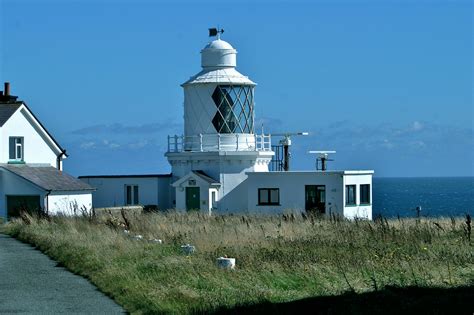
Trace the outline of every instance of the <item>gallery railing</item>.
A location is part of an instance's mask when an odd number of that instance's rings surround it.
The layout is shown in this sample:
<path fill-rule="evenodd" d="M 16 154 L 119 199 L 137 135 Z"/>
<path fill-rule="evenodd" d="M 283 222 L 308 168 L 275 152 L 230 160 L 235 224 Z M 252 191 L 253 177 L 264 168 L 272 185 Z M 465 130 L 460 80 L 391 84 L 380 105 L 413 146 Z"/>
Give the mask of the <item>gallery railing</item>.
<path fill-rule="evenodd" d="M 168 136 L 168 152 L 199 152 L 222 151 L 271 151 L 271 135 L 241 134 L 202 134 L 195 136 L 186 136 L 180 135 Z"/>

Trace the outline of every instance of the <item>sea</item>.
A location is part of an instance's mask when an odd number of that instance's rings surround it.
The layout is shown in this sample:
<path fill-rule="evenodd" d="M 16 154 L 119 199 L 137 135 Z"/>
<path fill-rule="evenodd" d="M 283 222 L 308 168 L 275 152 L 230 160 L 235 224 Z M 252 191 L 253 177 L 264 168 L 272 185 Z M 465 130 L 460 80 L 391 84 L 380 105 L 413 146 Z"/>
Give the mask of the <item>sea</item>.
<path fill-rule="evenodd" d="M 416 178 L 381 178 L 373 177 L 373 217 L 381 215 L 388 218 L 395 217 L 415 217 L 417 214 L 416 207 L 421 207 L 420 215 L 428 217 L 438 217 L 465 216 L 468 212 L 472 217 L 474 214 L 474 177 L 438 177 Z"/>

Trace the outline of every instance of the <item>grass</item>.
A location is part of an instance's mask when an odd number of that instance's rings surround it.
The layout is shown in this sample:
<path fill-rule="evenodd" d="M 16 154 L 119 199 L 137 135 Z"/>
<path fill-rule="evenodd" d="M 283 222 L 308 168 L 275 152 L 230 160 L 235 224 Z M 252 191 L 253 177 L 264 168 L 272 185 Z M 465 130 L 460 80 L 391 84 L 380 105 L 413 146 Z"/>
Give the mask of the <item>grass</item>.
<path fill-rule="evenodd" d="M 140 314 L 165 313 L 195 313 L 228 310 L 245 306 L 288 302 L 306 298 L 341 295 L 350 293 L 365 294 L 382 291 L 387 287 L 406 288 L 410 287 L 445 289 L 474 286 L 474 246 L 468 238 L 467 226 L 463 219 L 413 219 L 366 221 L 329 220 L 287 216 L 206 216 L 198 213 L 186 214 L 173 213 L 163 214 L 148 214 L 132 213 L 122 216 L 109 213 L 96 218 L 76 217 L 35 218 L 29 217 L 11 222 L 3 227 L 3 231 L 21 240 L 32 244 L 75 273 L 85 276 L 101 290 L 111 296 L 129 312 Z M 216 258 L 225 255 L 236 258 L 236 270 L 221 270 L 216 267 Z M 163 239 L 163 245 L 140 240 L 134 240 L 122 231 L 127 227 L 132 235 L 142 234 L 145 239 Z M 179 248 L 186 242 L 196 246 L 196 253 L 186 257 Z"/>

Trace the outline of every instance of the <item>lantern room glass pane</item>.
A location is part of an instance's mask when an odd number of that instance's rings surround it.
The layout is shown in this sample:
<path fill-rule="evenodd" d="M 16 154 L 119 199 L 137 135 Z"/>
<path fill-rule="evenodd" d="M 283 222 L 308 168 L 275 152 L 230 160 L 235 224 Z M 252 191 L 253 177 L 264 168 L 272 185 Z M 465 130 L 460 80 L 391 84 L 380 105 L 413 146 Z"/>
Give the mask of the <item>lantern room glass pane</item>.
<path fill-rule="evenodd" d="M 218 85 L 211 96 L 217 108 L 217 111 L 212 121 L 213 125 L 218 133 L 254 133 L 253 122 L 253 86 L 237 85 Z"/>

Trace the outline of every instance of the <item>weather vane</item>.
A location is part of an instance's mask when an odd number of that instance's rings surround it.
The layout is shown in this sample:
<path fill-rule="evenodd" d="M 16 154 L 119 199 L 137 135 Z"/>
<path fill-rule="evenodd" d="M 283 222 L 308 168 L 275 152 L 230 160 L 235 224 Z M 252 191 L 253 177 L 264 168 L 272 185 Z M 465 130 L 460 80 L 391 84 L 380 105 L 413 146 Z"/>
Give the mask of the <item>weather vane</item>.
<path fill-rule="evenodd" d="M 220 39 L 220 36 L 223 32 L 224 34 L 224 29 L 214 28 L 209 28 L 209 37 L 217 36 L 217 39 Z"/>

